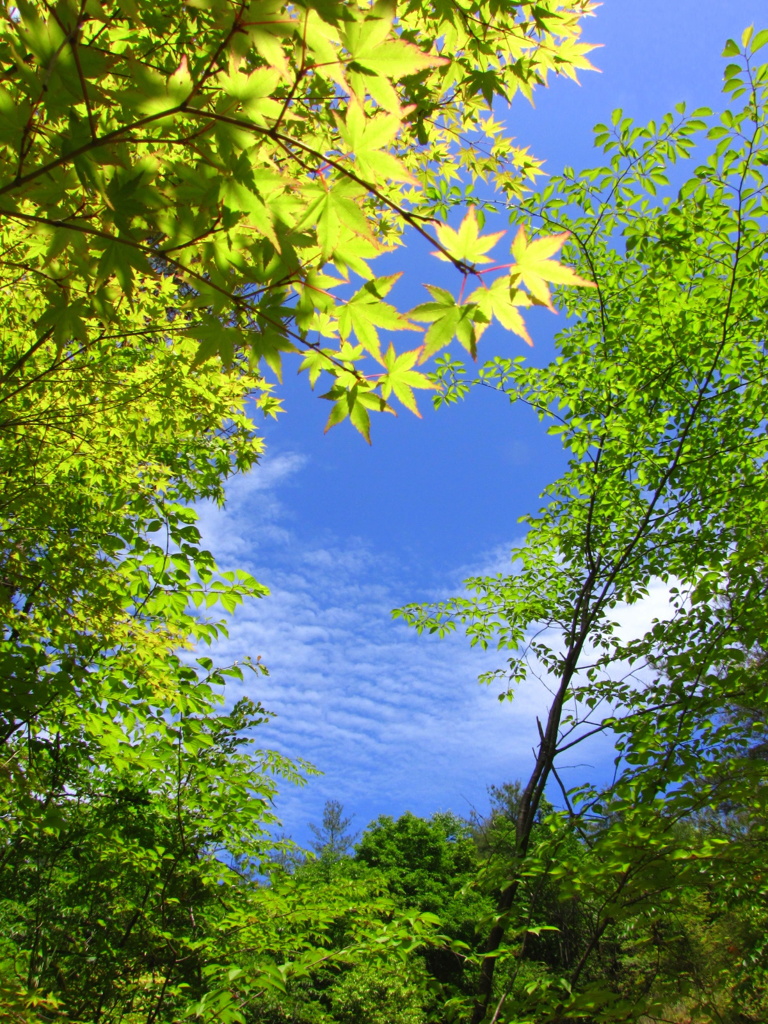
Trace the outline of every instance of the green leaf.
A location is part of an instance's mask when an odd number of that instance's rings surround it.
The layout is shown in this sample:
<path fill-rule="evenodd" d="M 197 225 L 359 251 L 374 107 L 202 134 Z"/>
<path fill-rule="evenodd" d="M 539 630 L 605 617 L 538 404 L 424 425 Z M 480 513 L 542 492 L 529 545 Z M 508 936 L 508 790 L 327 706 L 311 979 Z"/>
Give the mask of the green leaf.
<path fill-rule="evenodd" d="M 462 316 L 461 309 L 450 294 L 436 287 L 429 286 L 428 289 L 436 301 L 421 304 L 410 311 L 408 316 L 417 321 L 430 323 L 432 325 L 425 334 L 423 352 L 423 360 L 450 344 L 454 337 L 458 323 Z"/>
<path fill-rule="evenodd" d="M 392 394 L 414 414 L 420 417 L 413 390 L 418 389 L 436 389 L 437 385 L 431 381 L 421 372 L 413 368 L 421 361 L 422 353 L 420 349 L 398 355 L 391 345 L 382 359 L 386 372 L 380 380 L 380 388 L 383 399 L 388 399 Z"/>
<path fill-rule="evenodd" d="M 511 283 L 525 286 L 534 300 L 553 310 L 549 284 L 576 286 L 594 288 L 595 284 L 581 277 L 570 268 L 550 258 L 559 250 L 569 237 L 569 232 L 564 232 L 529 242 L 524 227 L 521 226 L 512 245 L 511 251 L 515 261 L 511 274 Z"/>
<path fill-rule="evenodd" d="M 527 295 L 511 284 L 509 278 L 498 278 L 489 286 L 478 288 L 469 297 L 469 302 L 474 303 L 483 314 L 488 322 L 494 317 L 508 330 L 523 338 L 528 345 L 532 346 L 533 344 L 520 311 L 521 307 L 529 306 L 531 302 Z"/>
<path fill-rule="evenodd" d="M 338 325 L 341 338 L 346 340 L 353 332 L 364 350 L 380 361 L 381 357 L 380 341 L 377 328 L 397 331 L 413 329 L 414 325 L 394 307 L 382 300 L 402 275 L 398 273 L 390 276 L 371 280 L 342 305 L 339 315 Z"/>
<path fill-rule="evenodd" d="M 456 260 L 469 265 L 493 262 L 486 254 L 506 232 L 502 231 L 480 237 L 475 207 L 471 207 L 457 232 L 443 224 L 436 225 L 436 232 L 440 241 L 447 252 L 434 252 L 438 258 L 445 261 Z"/>
<path fill-rule="evenodd" d="M 362 41 L 361 45 L 352 49 L 352 56 L 355 63 L 376 74 L 388 79 L 400 79 L 430 68 L 440 67 L 449 63 L 447 58 L 439 55 L 426 53 L 413 44 L 401 39 L 392 39 L 377 43 L 375 34 L 371 33 Z"/>
<path fill-rule="evenodd" d="M 349 417 L 352 424 L 370 445 L 370 419 L 368 410 L 373 409 L 377 411 L 392 411 L 383 398 L 364 386 L 356 385 L 348 389 L 338 385 L 320 397 L 334 402 L 325 427 L 326 432 Z"/>

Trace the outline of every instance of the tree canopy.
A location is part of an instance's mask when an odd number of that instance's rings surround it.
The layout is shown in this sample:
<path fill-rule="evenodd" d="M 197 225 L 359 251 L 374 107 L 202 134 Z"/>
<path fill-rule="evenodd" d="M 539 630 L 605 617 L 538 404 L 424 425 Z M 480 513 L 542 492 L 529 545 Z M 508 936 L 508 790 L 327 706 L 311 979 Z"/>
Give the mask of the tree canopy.
<path fill-rule="evenodd" d="M 620 112 L 596 131 L 606 164 L 533 189 L 539 164 L 499 131 L 492 104 L 589 65 L 579 31 L 591 0 L 436 0 L 432 3 L 118 0 L 22 1 L 6 10 L 0 33 L 0 462 L 0 687 L 0 1011 L 9 1021 L 146 1024 L 186 1020 L 240 1024 L 488 1022 L 667 1019 L 675 997 L 705 1021 L 765 1016 L 766 671 L 765 256 L 768 67 L 757 64 L 768 31 L 726 44 L 728 108 L 713 125 L 709 111 L 677 112 L 641 128 Z M 402 612 L 420 630 L 465 629 L 474 643 L 504 651 L 503 698 L 543 670 L 553 688 L 528 780 L 495 786 L 489 819 L 379 817 L 352 851 L 340 802 L 331 800 L 318 834 L 319 866 L 270 833 L 277 779 L 300 783 L 313 768 L 255 744 L 270 714 L 253 698 L 224 708 L 225 680 L 266 671 L 258 656 L 223 667 L 205 653 L 239 604 L 267 593 L 247 572 L 220 572 L 196 525 L 195 501 L 223 501 L 226 478 L 255 466 L 263 450 L 254 417 L 280 411 L 278 392 L 264 377 L 294 351 L 312 383 L 329 375 L 330 426 L 348 418 L 367 439 L 371 412 L 416 407 L 414 389 L 431 389 L 442 406 L 482 385 L 529 406 L 561 440 L 570 462 L 528 527 L 513 573 L 473 579 L 459 598 Z M 472 375 L 450 354 L 430 376 L 425 362 L 456 339 L 472 356 L 491 321 L 528 341 L 520 309 L 556 299 L 571 316 L 549 366 L 497 356 Z M 376 277 L 370 263 L 411 234 L 422 234 L 458 273 L 458 293 L 429 285 L 429 300 L 406 312 L 388 301 L 398 275 Z M 594 736 L 608 737 L 616 752 L 613 778 L 568 788 L 561 757 Z M 512 263 L 492 262 L 502 232 L 482 233 L 488 188 L 513 209 Z M 655 585 L 669 595 L 668 612 L 630 636 L 617 620 Z M 668 168 L 695 153 L 699 163 L 678 192 L 669 189 Z M 402 352 L 389 339 L 396 330 L 419 335 Z"/>
<path fill-rule="evenodd" d="M 418 364 L 457 332 L 433 326 L 429 343 L 396 353 L 388 334 L 437 320 L 429 307 L 411 318 L 385 301 L 395 277 L 375 278 L 369 262 L 417 230 L 465 276 L 474 274 L 488 247 L 471 212 L 458 233 L 435 221 L 453 205 L 473 202 L 473 182 L 485 178 L 513 193 L 522 189 L 538 165 L 496 130 L 491 102 L 589 64 L 578 33 L 592 3 L 425 5 L 317 4 L 68 0 L 22 3 L 5 9 L 0 30 L 0 459 L 5 485 L 0 503 L 2 813 L 2 1013 L 18 1018 L 156 1021 L 184 1014 L 212 1020 L 241 1020 L 243 1002 L 328 958 L 322 935 L 340 927 L 344 958 L 361 948 L 405 949 L 434 926 L 416 915 L 406 927 L 371 887 L 325 895 L 307 912 L 300 892 L 261 891 L 257 878 L 280 844 L 269 835 L 276 776 L 300 782 L 310 766 L 252 746 L 251 731 L 269 717 L 255 700 L 222 711 L 224 681 L 264 667 L 256 655 L 245 664 L 217 666 L 204 648 L 227 630 L 221 615 L 267 591 L 245 572 L 219 572 L 196 527 L 195 501 L 222 500 L 226 477 L 254 466 L 262 451 L 254 416 L 275 414 L 281 405 L 261 372 L 279 373 L 282 352 L 297 351 L 313 385 L 321 373 L 330 374 L 331 424 L 347 417 L 368 437 L 368 410 L 388 409 L 392 395 L 416 412 L 413 388 L 432 387 Z M 529 301 L 505 267 L 508 303 Z M 331 293 L 356 278 L 360 287 L 339 301 Z M 458 339 L 473 348 L 477 332 L 464 325 Z M 568 273 L 550 260 L 544 273 Z M 293 920 L 287 931 L 267 921 Z M 476 303 L 460 314 L 470 323 Z"/>
<path fill-rule="evenodd" d="M 511 956 L 527 938 L 512 927 L 520 888 L 537 871 L 567 880 L 568 892 L 603 894 L 584 950 L 559 980 L 544 979 L 537 1019 L 562 1020 L 611 1000 L 616 1015 L 638 1011 L 598 979 L 580 989 L 590 957 L 613 922 L 651 918 L 686 885 L 704 885 L 713 874 L 744 895 L 746 876 L 753 907 L 765 909 L 762 873 L 750 875 L 756 850 L 765 851 L 765 763 L 748 752 L 765 737 L 763 712 L 734 713 L 742 705 L 762 709 L 768 696 L 761 670 L 765 625 L 766 440 L 764 406 L 766 314 L 766 182 L 768 66 L 757 63 L 768 33 L 748 31 L 725 47 L 728 108 L 710 125 L 711 111 L 678 109 L 658 122 L 639 127 L 619 111 L 595 132 L 606 159 L 605 165 L 555 178 L 537 195 L 521 204 L 520 215 L 544 231 L 569 231 L 568 256 L 595 282 L 595 290 L 563 290 L 558 297 L 574 321 L 559 337 L 559 356 L 545 368 L 528 367 L 521 359 L 493 359 L 473 379 L 455 360 L 441 360 L 442 402 L 456 401 L 475 386 L 490 387 L 533 410 L 561 440 L 570 460 L 566 473 L 546 489 L 544 508 L 527 518 L 527 533 L 511 574 L 469 579 L 466 594 L 444 603 L 404 610 L 407 618 L 420 630 L 465 629 L 473 643 L 506 652 L 506 664 L 484 681 L 504 680 L 503 700 L 539 671 L 550 681 L 552 700 L 539 728 L 536 758 L 518 801 L 515 848 L 518 865 L 499 894 L 499 915 L 490 929 L 472 1019 L 477 1024 L 501 1006 L 493 978 L 502 948 Z M 609 735 L 617 753 L 612 781 L 570 787 L 559 765 L 591 737 Z M 536 816 L 549 784 L 557 786 L 569 827 L 578 828 L 591 854 L 570 860 L 559 853 L 561 828 L 553 826 L 553 839 L 534 843 Z M 739 806 L 751 823 L 748 843 L 733 846 L 711 831 L 703 842 L 691 845 L 679 822 Z M 668 607 L 636 634 L 620 624 L 621 610 L 639 603 L 654 585 L 668 594 Z M 699 162 L 678 192 L 668 191 L 670 166 L 693 154 Z"/>
<path fill-rule="evenodd" d="M 330 374 L 331 425 L 348 416 L 367 437 L 370 410 L 388 409 L 391 396 L 416 412 L 413 389 L 430 386 L 417 364 L 455 337 L 469 349 L 492 316 L 526 336 L 518 307 L 542 296 L 536 281 L 560 272 L 518 238 L 515 256 L 521 274 L 501 273 L 488 303 L 458 303 L 443 289 L 414 318 L 432 323 L 424 345 L 397 353 L 378 333 L 419 329 L 414 320 L 385 300 L 399 275 L 376 278 L 369 262 L 401 242 L 406 228 L 424 235 L 465 276 L 475 274 L 494 238 L 479 240 L 473 215 L 459 233 L 433 223 L 453 205 L 474 201 L 473 182 L 482 178 L 507 195 L 517 195 L 537 170 L 538 163 L 501 133 L 491 113 L 492 100 L 527 93 L 551 76 L 591 67 L 579 38 L 581 18 L 594 8 L 590 0 L 451 4 L 321 3 L 215 0 L 190 3 L 62 0 L 56 4 L 23 2 L 6 13 L 0 38 L 0 62 L 5 69 L 0 97 L 0 205 L 4 291 L 12 289 L 25 313 L 23 336 L 17 339 L 19 366 L 50 337 L 58 346 L 135 337 L 194 338 L 199 362 L 217 354 L 228 365 L 238 351 L 278 372 L 283 351 L 298 350 L 313 385 L 321 373 Z M 363 286 L 342 301 L 332 296 L 353 275 Z M 6 328 L 21 335 L 19 315 Z"/>

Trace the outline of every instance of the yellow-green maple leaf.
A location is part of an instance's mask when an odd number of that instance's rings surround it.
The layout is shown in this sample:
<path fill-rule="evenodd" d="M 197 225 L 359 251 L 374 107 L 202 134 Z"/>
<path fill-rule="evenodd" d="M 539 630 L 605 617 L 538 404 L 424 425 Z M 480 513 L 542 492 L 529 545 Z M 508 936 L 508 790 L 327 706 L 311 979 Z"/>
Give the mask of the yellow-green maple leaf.
<path fill-rule="evenodd" d="M 530 297 L 524 292 L 510 285 L 509 277 L 499 277 L 490 286 L 477 288 L 469 297 L 467 303 L 475 303 L 488 321 L 484 323 L 478 319 L 475 322 L 475 332 L 478 339 L 494 317 L 506 328 L 525 340 L 529 346 L 534 345 L 519 308 L 532 305 Z"/>
<path fill-rule="evenodd" d="M 524 228 L 521 225 L 510 250 L 515 260 L 510 276 L 512 284 L 525 285 L 534 300 L 554 311 L 549 284 L 590 287 L 595 287 L 594 283 L 582 278 L 571 268 L 551 258 L 558 252 L 570 236 L 568 231 L 529 242 Z"/>
<path fill-rule="evenodd" d="M 402 404 L 417 416 L 421 417 L 413 392 L 413 388 L 426 389 L 436 389 L 437 385 L 427 379 L 422 372 L 412 369 L 420 361 L 421 349 L 412 350 L 398 355 L 394 348 L 390 345 L 382 360 L 387 372 L 380 378 L 380 389 L 382 397 L 386 400 L 393 393 Z"/>
<path fill-rule="evenodd" d="M 443 260 L 449 262 L 457 260 L 470 265 L 493 262 L 486 254 L 506 232 L 502 231 L 483 236 L 479 235 L 479 228 L 475 208 L 471 207 L 457 231 L 444 224 L 438 224 L 435 229 L 439 240 L 446 252 L 437 251 L 432 254 Z"/>

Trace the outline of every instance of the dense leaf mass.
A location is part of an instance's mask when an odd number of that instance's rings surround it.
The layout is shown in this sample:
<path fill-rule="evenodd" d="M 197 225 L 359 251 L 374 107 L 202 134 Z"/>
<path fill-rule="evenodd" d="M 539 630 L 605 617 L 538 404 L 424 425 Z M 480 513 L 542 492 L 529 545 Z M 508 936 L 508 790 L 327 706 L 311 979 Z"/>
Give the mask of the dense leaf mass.
<path fill-rule="evenodd" d="M 559 356 L 541 370 L 520 360 L 494 359 L 473 379 L 450 357 L 440 361 L 441 403 L 460 399 L 474 386 L 490 387 L 533 409 L 570 454 L 568 470 L 545 490 L 545 507 L 527 518 L 528 530 L 512 573 L 471 579 L 463 596 L 431 607 L 411 607 L 402 613 L 419 629 L 442 632 L 463 626 L 473 643 L 507 652 L 506 665 L 485 680 L 504 680 L 506 698 L 533 675 L 545 673 L 552 695 L 531 774 L 520 793 L 513 847 L 517 863 L 498 899 L 499 920 L 490 928 L 472 1020 L 479 1024 L 497 1003 L 496 965 L 510 954 L 509 925 L 529 877 L 556 878 L 563 894 L 578 900 L 600 896 L 583 949 L 559 979 L 543 978 L 536 1019 L 560 1021 L 599 1011 L 630 1020 L 641 1010 L 662 1015 L 669 992 L 624 989 L 605 967 L 590 977 L 605 938 L 619 922 L 632 935 L 671 912 L 687 886 L 707 891 L 714 876 L 726 897 L 764 921 L 766 883 L 755 862 L 765 857 L 766 762 L 750 754 L 765 743 L 766 534 L 768 506 L 764 397 L 766 373 L 766 154 L 768 150 L 768 67 L 756 61 L 768 34 L 746 31 L 741 44 L 728 43 L 727 90 L 735 104 L 711 126 L 711 111 L 677 112 L 642 128 L 615 111 L 611 125 L 596 128 L 606 165 L 555 179 L 519 210 L 529 224 L 570 232 L 569 257 L 595 284 L 595 291 L 564 290 L 558 295 L 574 322 L 559 338 Z M 608 737 L 617 753 L 613 781 L 605 787 L 589 783 L 567 793 L 559 767 L 594 737 Z M 549 843 L 535 842 L 537 815 L 548 783 L 559 787 L 565 807 L 561 818 L 582 837 L 579 856 L 564 855 L 556 827 Z M 668 595 L 668 611 L 636 632 L 619 622 L 622 612 L 646 598 L 651 587 Z M 738 1019 L 720 987 L 706 992 L 699 980 L 690 1004 L 705 1019 Z M 754 990 L 763 983 L 759 942 L 729 975 L 729 985 Z M 702 161 L 676 195 L 668 195 L 668 168 L 700 144 Z M 735 807 L 747 837 L 743 843 L 728 841 Z M 680 822 L 708 821 L 694 837 Z M 520 956 L 530 940 L 517 937 Z"/>
<path fill-rule="evenodd" d="M 22 1 L 5 15 L 0 36 L 0 204 L 2 287 L 24 290 L 29 345 L 42 336 L 62 345 L 149 329 L 198 341 L 198 362 L 218 354 L 228 364 L 238 350 L 279 373 L 282 353 L 298 349 L 311 378 L 331 374 L 332 424 L 347 417 L 368 437 L 369 411 L 387 408 L 390 395 L 414 409 L 413 388 L 430 386 L 412 367 L 424 354 L 417 348 L 405 362 L 382 354 L 375 326 L 407 331 L 414 324 L 382 300 L 388 288 L 376 282 L 365 294 L 366 314 L 352 319 L 332 293 L 354 275 L 372 281 L 371 260 L 400 243 L 406 227 L 426 235 L 463 274 L 475 273 L 473 251 L 454 251 L 434 235 L 431 223 L 452 205 L 472 199 L 474 181 L 484 179 L 511 196 L 520 192 L 538 164 L 500 132 L 489 111 L 494 96 L 508 99 L 555 75 L 589 67 L 588 46 L 579 42 L 580 18 L 592 10 L 591 0 L 451 3 L 328 2 L 289 4 L 274 0 L 151 0 L 60 0 L 55 4 Z M 519 290 L 507 272 L 507 292 Z"/>
<path fill-rule="evenodd" d="M 325 932 L 350 935 L 344 956 L 373 940 L 388 949 L 412 946 L 421 924 L 403 925 L 370 885 L 326 894 L 305 915 L 301 896 L 257 885 L 255 872 L 280 845 L 268 837 L 276 775 L 298 781 L 307 767 L 253 747 L 249 731 L 268 717 L 255 701 L 221 710 L 224 681 L 262 663 L 217 667 L 203 650 L 227 628 L 219 615 L 267 592 L 245 572 L 221 573 L 202 545 L 193 505 L 201 499 L 222 500 L 226 477 L 252 467 L 262 451 L 253 417 L 280 409 L 260 369 L 279 371 L 281 352 L 298 348 L 312 381 L 331 373 L 332 423 L 347 417 L 368 436 L 368 410 L 387 408 L 391 395 L 415 411 L 414 388 L 432 387 L 417 366 L 423 353 L 382 346 L 378 332 L 411 329 L 412 322 L 384 299 L 395 280 L 374 278 L 368 262 L 400 241 L 407 226 L 429 235 L 431 221 L 462 195 L 447 186 L 456 175 L 493 176 L 517 190 L 536 165 L 489 124 L 490 101 L 587 64 L 578 26 L 591 3 L 431 5 L 316 4 L 62 0 L 57 3 L 22 1 L 4 11 L 0 29 L 0 461 L 4 483 L 0 504 L 1 696 L 0 1004 L 4 1018 L 90 1020 L 242 1019 L 241 1004 L 328 959 Z M 331 296 L 354 275 L 363 280 L 358 300 L 344 305 Z M 485 134 L 497 148 L 482 157 L 476 144 Z M 376 372 L 357 366 L 372 357 Z"/>
<path fill-rule="evenodd" d="M 677 112 L 642 128 L 619 112 L 596 132 L 606 164 L 527 193 L 538 165 L 499 132 L 491 104 L 588 65 L 579 30 L 590 0 L 483 0 L 419 3 L 247 0 L 22 0 L 5 11 L 0 37 L 0 719 L 0 1018 L 19 1024 L 176 1024 L 187 1019 L 219 1024 L 556 1024 L 645 1021 L 756 1024 L 768 1015 L 766 957 L 768 510 L 765 392 L 768 67 L 757 64 L 768 30 L 726 45 L 726 112 Z M 512 574 L 470 579 L 461 598 L 401 612 L 419 630 L 465 629 L 473 643 L 504 651 L 503 697 L 543 674 L 552 693 L 528 779 L 492 786 L 490 815 L 378 818 L 356 839 L 339 801 L 328 802 L 313 857 L 273 834 L 276 779 L 301 783 L 312 767 L 255 745 L 269 715 L 255 699 L 224 706 L 225 681 L 266 672 L 259 659 L 221 667 L 204 653 L 241 602 L 267 595 L 248 573 L 219 571 L 196 526 L 195 501 L 223 501 L 226 477 L 254 467 L 262 451 L 254 417 L 279 412 L 279 399 L 261 374 L 296 349 L 312 384 L 330 374 L 331 425 L 348 418 L 367 439 L 370 414 L 397 401 L 414 412 L 420 387 L 448 405 L 480 385 L 529 406 L 563 442 L 570 464 L 528 523 Z M 548 367 L 497 357 L 473 375 L 447 355 L 430 378 L 422 363 L 455 339 L 472 355 L 491 321 L 530 341 L 520 309 L 557 300 L 572 316 Z M 429 285 L 430 300 L 405 313 L 389 300 L 398 276 L 376 277 L 368 264 L 416 230 L 460 275 L 459 293 Z M 567 790 L 561 766 L 595 736 L 616 751 L 611 781 Z M 483 232 L 488 182 L 513 213 L 512 264 L 492 263 L 502 231 Z M 656 587 L 669 595 L 668 612 L 632 634 L 617 619 Z M 668 189 L 668 166 L 695 153 L 699 162 L 678 194 Z M 392 337 L 423 326 L 423 339 L 401 352 Z M 453 206 L 467 207 L 459 224 L 446 224 Z"/>

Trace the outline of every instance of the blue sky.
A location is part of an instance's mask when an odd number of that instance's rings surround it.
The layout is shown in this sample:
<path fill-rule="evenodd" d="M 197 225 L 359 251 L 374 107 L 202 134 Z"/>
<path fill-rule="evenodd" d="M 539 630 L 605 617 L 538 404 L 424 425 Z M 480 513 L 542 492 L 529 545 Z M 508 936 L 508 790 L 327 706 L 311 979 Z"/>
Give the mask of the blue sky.
<path fill-rule="evenodd" d="M 421 638 L 391 618 L 391 609 L 412 601 L 451 596 L 470 573 L 506 570 L 509 548 L 522 538 L 519 516 L 538 508 L 538 495 L 564 464 L 559 448 L 534 417 L 490 392 L 476 393 L 465 404 L 435 412 L 422 400 L 423 417 L 379 417 L 370 449 L 346 423 L 323 435 L 328 404 L 310 396 L 305 379 L 296 380 L 288 366 L 282 391 L 287 413 L 265 428 L 269 451 L 261 466 L 231 484 L 226 510 L 201 509 L 204 537 L 225 567 L 244 566 L 272 590 L 271 596 L 239 611 L 232 623 L 230 637 L 216 652 L 221 660 L 261 654 L 272 675 L 248 691 L 278 714 L 257 742 L 312 761 L 323 773 L 301 790 L 284 786 L 277 806 L 286 830 L 300 842 L 310 842 L 308 822 L 319 822 L 325 799 L 340 799 L 359 830 L 377 815 L 486 809 L 485 786 L 525 776 L 535 735 L 535 716 L 545 707 L 545 684 L 532 678 L 511 703 L 499 704 L 494 690 L 476 685 L 477 673 L 499 664 L 500 657 L 472 650 L 462 638 Z M 640 122 L 660 117 L 677 102 L 720 109 L 723 44 L 749 24 L 768 27 L 765 0 L 606 0 L 585 27 L 586 40 L 604 45 L 591 56 L 602 73 L 581 75 L 581 85 L 558 80 L 536 94 L 534 110 L 521 100 L 496 116 L 555 174 L 566 164 L 585 168 L 595 163 L 591 127 L 618 106 Z M 545 310 L 532 310 L 527 321 L 536 346 L 528 351 L 519 339 L 490 330 L 483 336 L 481 356 L 524 354 L 539 364 L 553 356 L 553 333 L 564 325 Z M 437 279 L 439 265 L 414 243 L 398 252 L 396 269 L 404 271 L 397 300 L 405 307 L 423 300 L 418 285 Z M 581 754 L 569 775 L 572 782 L 607 771 L 611 750 L 599 745 Z M 663 609 L 664 594 L 653 590 L 649 600 L 631 612 L 636 626 Z"/>

